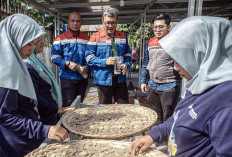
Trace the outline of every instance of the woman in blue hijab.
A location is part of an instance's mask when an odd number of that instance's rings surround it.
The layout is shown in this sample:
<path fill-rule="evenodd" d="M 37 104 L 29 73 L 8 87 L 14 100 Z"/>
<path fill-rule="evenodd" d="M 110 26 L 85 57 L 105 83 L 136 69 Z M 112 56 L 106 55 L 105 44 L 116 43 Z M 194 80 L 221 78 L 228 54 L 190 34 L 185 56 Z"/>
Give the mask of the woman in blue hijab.
<path fill-rule="evenodd" d="M 61 141 L 67 138 L 68 135 L 66 130 L 59 126 L 44 125 L 39 121 L 37 112 L 34 109 L 37 100 L 36 95 L 31 78 L 25 65 L 22 59 L 25 59 L 30 56 L 34 49 L 34 46 L 45 33 L 43 30 L 34 20 L 27 16 L 22 14 L 15 14 L 8 17 L 0 23 L 0 157 L 11 157 L 15 156 L 20 157 L 25 155 L 34 149 L 37 148 L 46 137 Z"/>
<path fill-rule="evenodd" d="M 30 75 L 36 92 L 37 98 L 37 106 L 41 122 L 43 122 L 43 124 L 51 125 L 55 125 L 59 119 L 58 115 L 61 115 L 66 111 L 75 109 L 72 107 L 61 107 L 62 105 L 60 88 L 53 73 L 49 67 L 39 59 L 36 55 L 43 52 L 44 44 L 44 39 L 41 39 L 36 45 L 34 48 L 34 52 L 31 55 L 31 56 L 24 60 L 25 63 L 28 69 Z"/>
<path fill-rule="evenodd" d="M 175 109 L 174 115 L 162 124 L 153 127 L 147 135 L 135 141 L 131 144 L 130 151 L 134 154 L 143 152 L 151 146 L 153 142 L 160 142 L 168 140 L 169 156 L 181 156 L 186 157 L 195 156 L 199 157 L 228 156 L 232 156 L 231 148 L 232 148 L 232 112 L 232 25 L 230 21 L 226 19 L 217 17 L 204 17 L 196 16 L 185 19 L 175 26 L 171 32 L 160 41 L 161 45 L 174 60 L 174 69 L 179 73 L 181 77 L 187 79 L 187 90 L 179 103 Z"/>

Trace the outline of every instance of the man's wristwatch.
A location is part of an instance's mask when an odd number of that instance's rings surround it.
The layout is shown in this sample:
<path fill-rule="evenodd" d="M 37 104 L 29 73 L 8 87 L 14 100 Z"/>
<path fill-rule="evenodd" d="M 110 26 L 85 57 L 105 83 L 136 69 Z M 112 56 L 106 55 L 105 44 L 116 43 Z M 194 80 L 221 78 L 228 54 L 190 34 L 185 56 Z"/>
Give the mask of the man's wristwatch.
<path fill-rule="evenodd" d="M 69 67 L 70 63 L 70 61 L 66 61 L 65 65 L 67 66 L 65 67 Z"/>

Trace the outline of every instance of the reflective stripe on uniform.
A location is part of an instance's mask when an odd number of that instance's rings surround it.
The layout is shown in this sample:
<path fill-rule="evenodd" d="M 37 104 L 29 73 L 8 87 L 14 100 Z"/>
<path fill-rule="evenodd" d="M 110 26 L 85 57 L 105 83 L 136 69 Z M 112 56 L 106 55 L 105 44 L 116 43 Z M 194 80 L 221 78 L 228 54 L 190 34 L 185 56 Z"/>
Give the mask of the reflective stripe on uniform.
<path fill-rule="evenodd" d="M 126 39 L 115 38 L 115 42 L 118 44 L 126 44 Z"/>
<path fill-rule="evenodd" d="M 97 45 L 111 45 L 111 40 L 98 40 L 97 43 Z"/>
<path fill-rule="evenodd" d="M 62 56 L 60 55 L 54 55 L 51 57 L 51 61 L 52 60 L 59 57 L 62 58 Z"/>
<path fill-rule="evenodd" d="M 131 57 L 131 53 L 126 53 L 124 56 L 126 57 L 127 56 Z"/>
<path fill-rule="evenodd" d="M 65 40 L 54 41 L 53 45 L 58 44 L 63 44 L 61 45 L 73 43 L 82 44 L 88 44 L 88 40 L 78 39 L 63 39 Z"/>
<path fill-rule="evenodd" d="M 88 42 L 88 45 L 96 45 L 96 42 Z"/>
<path fill-rule="evenodd" d="M 92 55 L 88 55 L 86 58 L 86 62 L 88 62 L 91 58 L 95 56 L 94 54 L 90 54 Z"/>

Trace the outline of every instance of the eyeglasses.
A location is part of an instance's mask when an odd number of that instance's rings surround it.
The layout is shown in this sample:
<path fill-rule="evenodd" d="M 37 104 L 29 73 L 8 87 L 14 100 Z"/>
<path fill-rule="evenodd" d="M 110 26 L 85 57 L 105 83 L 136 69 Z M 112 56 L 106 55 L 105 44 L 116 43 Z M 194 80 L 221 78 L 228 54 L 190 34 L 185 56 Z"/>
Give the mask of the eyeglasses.
<path fill-rule="evenodd" d="M 115 21 L 111 22 L 107 21 L 103 23 L 107 26 L 113 25 L 112 26 L 118 25 L 117 24 L 117 22 Z"/>
<path fill-rule="evenodd" d="M 153 26 L 153 28 L 155 31 L 158 30 L 159 27 L 159 30 L 164 30 L 166 28 L 164 27 L 168 27 L 164 25 L 160 25 L 158 26 Z"/>

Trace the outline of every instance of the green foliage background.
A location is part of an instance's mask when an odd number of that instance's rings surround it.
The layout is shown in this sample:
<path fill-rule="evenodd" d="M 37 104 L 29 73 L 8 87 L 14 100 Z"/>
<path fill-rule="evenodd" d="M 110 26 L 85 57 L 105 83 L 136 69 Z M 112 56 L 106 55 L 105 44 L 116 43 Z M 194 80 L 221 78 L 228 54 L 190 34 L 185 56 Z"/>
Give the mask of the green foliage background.
<path fill-rule="evenodd" d="M 133 41 L 135 41 L 137 42 L 137 46 L 139 46 L 138 44 L 140 40 L 141 33 L 140 24 L 138 24 L 130 25 L 129 23 L 127 24 L 118 24 L 117 26 L 117 30 L 119 30 L 127 33 L 129 44 L 131 47 L 133 43 Z M 146 23 L 145 28 L 145 40 L 149 40 L 150 38 L 154 36 L 152 28 L 152 24 L 150 23 Z"/>
<path fill-rule="evenodd" d="M 39 10 L 34 8 L 32 9 L 28 9 L 27 4 L 26 4 L 20 0 L 11 0 L 10 2 L 12 6 L 19 6 L 24 9 L 28 12 L 32 14 L 37 20 L 37 22 L 40 21 L 38 22 L 46 28 L 54 27 L 52 26 L 53 24 L 53 17 L 45 17 L 45 13 Z"/>

